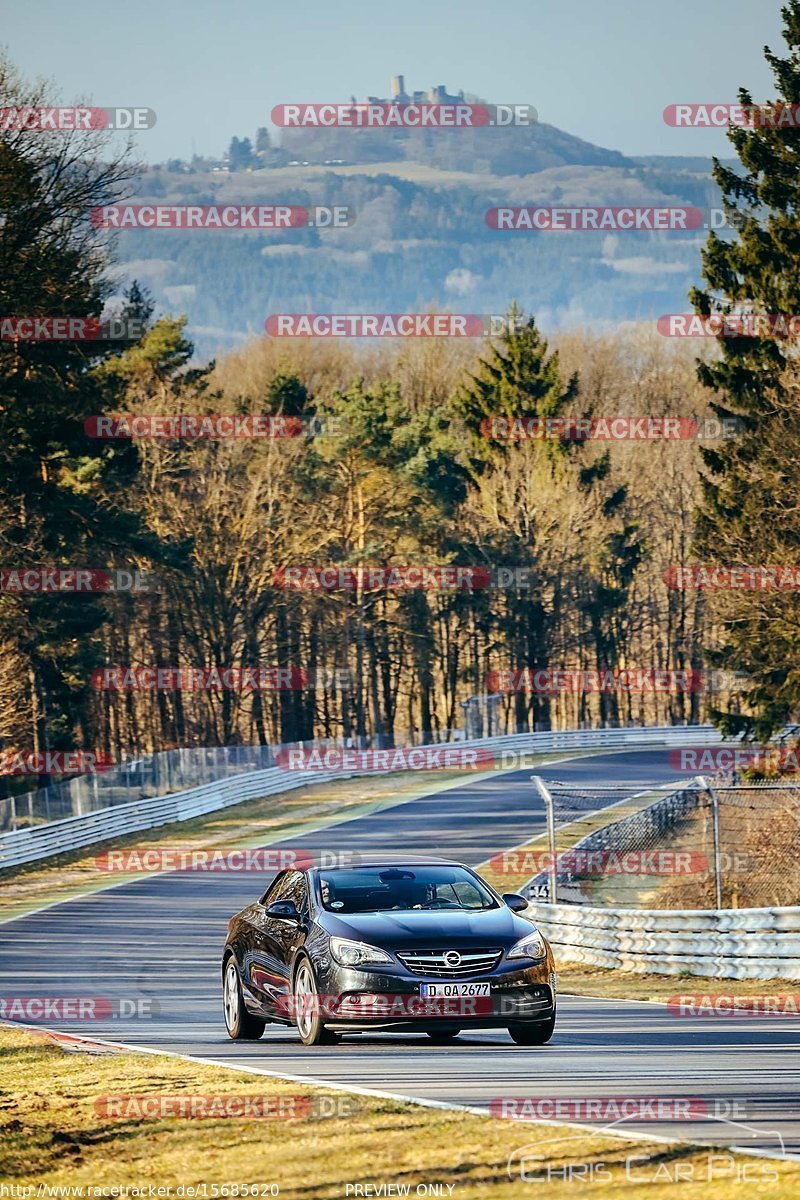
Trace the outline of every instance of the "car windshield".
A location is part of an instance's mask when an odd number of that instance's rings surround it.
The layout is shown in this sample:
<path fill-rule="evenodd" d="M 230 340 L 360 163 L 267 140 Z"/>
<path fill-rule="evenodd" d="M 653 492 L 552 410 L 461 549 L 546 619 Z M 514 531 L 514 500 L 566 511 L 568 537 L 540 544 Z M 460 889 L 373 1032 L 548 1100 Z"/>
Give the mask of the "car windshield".
<path fill-rule="evenodd" d="M 416 866 L 366 867 L 357 869 L 321 871 L 319 877 L 322 902 L 325 909 L 337 913 L 457 909 L 476 911 L 498 907 L 498 903 L 486 887 L 465 869 L 457 866 Z"/>

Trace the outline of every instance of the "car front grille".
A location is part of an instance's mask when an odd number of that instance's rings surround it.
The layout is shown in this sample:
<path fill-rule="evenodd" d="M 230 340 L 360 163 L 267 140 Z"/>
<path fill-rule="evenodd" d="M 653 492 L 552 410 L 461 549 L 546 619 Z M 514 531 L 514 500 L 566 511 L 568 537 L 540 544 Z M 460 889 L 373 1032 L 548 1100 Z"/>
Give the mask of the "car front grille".
<path fill-rule="evenodd" d="M 451 979 L 466 978 L 490 971 L 496 967 L 502 955 L 502 949 L 476 949 L 472 950 L 414 950 L 397 952 L 397 957 L 410 972 L 430 977 Z M 451 964 L 446 961 L 446 957 L 455 953 L 460 956 L 460 962 Z"/>

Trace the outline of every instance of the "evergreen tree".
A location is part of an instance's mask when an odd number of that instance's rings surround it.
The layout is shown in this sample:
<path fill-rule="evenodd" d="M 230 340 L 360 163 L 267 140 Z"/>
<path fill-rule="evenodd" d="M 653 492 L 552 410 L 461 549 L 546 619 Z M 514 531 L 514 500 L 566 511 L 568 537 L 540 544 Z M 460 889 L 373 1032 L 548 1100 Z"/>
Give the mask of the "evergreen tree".
<path fill-rule="evenodd" d="M 248 137 L 241 139 L 233 137 L 230 143 L 227 155 L 228 168 L 232 172 L 243 170 L 253 166 L 255 162 L 251 143 Z"/>
<path fill-rule="evenodd" d="M 155 309 L 155 302 L 149 290 L 140 286 L 138 281 L 134 280 L 129 288 L 122 293 L 125 302 L 120 314 L 123 320 L 140 321 L 143 330 L 149 325 Z"/>
<path fill-rule="evenodd" d="M 455 398 L 455 409 L 465 423 L 469 434 L 473 467 L 480 472 L 483 465 L 502 456 L 509 443 L 492 438 L 490 424 L 493 418 L 539 417 L 545 419 L 559 416 L 577 395 L 578 383 L 576 375 L 563 384 L 557 353 L 548 354 L 548 345 L 537 329 L 534 318 L 523 320 L 521 311 L 515 303 L 507 314 L 505 331 L 482 359 L 479 371 Z M 546 442 L 549 447 L 562 447 L 562 442 Z"/>
<path fill-rule="evenodd" d="M 702 257 L 706 287 L 690 293 L 695 309 L 702 314 L 750 311 L 762 314 L 797 314 L 800 310 L 800 131 L 785 119 L 800 102 L 800 0 L 792 0 L 781 9 L 789 55 L 780 57 L 765 47 L 765 57 L 773 72 L 777 96 L 766 107 L 772 115 L 728 132 L 742 169 L 732 169 L 714 159 L 714 175 L 735 232 L 729 239 L 710 234 Z M 699 379 L 717 393 L 712 408 L 720 418 L 738 418 L 742 434 L 717 446 L 703 447 L 705 474 L 696 534 L 696 554 L 703 561 L 746 565 L 797 562 L 800 537 L 782 518 L 786 503 L 794 504 L 799 472 L 788 448 L 792 437 L 782 437 L 783 455 L 771 434 L 780 412 L 800 417 L 795 407 L 785 408 L 786 380 L 796 354 L 792 343 L 778 337 L 721 337 L 718 360 L 698 366 Z M 746 671 L 753 683 L 744 696 L 749 713 L 716 713 L 723 729 L 767 736 L 800 707 L 800 682 L 792 665 L 795 654 L 765 613 L 765 596 L 752 594 L 717 602 L 725 633 L 723 648 L 711 656 L 715 665 Z M 772 593 L 773 612 L 793 601 Z M 739 89 L 741 105 L 753 106 L 751 92 Z M 780 542 L 773 535 L 778 527 L 783 532 Z"/>

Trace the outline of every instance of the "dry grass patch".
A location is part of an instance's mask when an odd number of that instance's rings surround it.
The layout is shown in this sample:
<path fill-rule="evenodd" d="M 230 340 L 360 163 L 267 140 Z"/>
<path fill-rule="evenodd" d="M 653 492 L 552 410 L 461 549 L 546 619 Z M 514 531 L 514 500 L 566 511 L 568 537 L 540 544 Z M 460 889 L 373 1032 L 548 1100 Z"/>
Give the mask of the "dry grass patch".
<path fill-rule="evenodd" d="M 172 1187 L 205 1185 L 210 1199 L 213 1185 L 278 1184 L 282 1200 L 326 1200 L 351 1194 L 356 1183 L 408 1185 L 412 1196 L 419 1184 L 453 1185 L 453 1200 L 483 1200 L 486 1194 L 516 1200 L 540 1194 L 542 1186 L 508 1177 L 508 1157 L 523 1146 L 538 1147 L 554 1172 L 587 1163 L 612 1174 L 612 1183 L 595 1180 L 590 1192 L 596 1200 L 624 1196 L 675 1200 L 674 1184 L 668 1178 L 679 1168 L 703 1180 L 708 1155 L 694 1146 L 670 1146 L 536 1124 L 524 1124 L 374 1097 L 350 1097 L 343 1093 L 213 1067 L 177 1058 L 128 1053 L 96 1054 L 67 1052 L 38 1034 L 0 1026 L 0 1178 L 14 1184 L 80 1187 Z M 350 1116 L 309 1116 L 277 1119 L 108 1117 L 98 1111 L 98 1098 L 117 1094 L 227 1097 L 243 1094 L 279 1099 L 296 1095 L 348 1102 Z M 736 1159 L 751 1174 L 774 1170 L 778 1178 L 765 1189 L 760 1184 L 720 1180 L 697 1187 L 701 1200 L 750 1200 L 756 1194 L 787 1200 L 800 1192 L 800 1164 Z M 637 1170 L 664 1181 L 637 1185 L 625 1181 L 625 1156 L 647 1156 Z M 545 1193 L 556 1200 L 575 1195 L 575 1183 L 548 1182 Z"/>

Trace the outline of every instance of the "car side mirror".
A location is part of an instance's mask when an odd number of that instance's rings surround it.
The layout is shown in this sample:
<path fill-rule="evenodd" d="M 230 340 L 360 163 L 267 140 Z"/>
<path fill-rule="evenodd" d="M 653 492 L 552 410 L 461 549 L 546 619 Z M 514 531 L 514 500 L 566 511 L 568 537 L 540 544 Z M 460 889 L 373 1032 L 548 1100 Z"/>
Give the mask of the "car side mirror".
<path fill-rule="evenodd" d="M 520 912 L 528 907 L 528 901 L 522 896 L 518 894 L 510 894 L 504 894 L 502 898 L 505 904 L 514 912 Z"/>
<path fill-rule="evenodd" d="M 279 919 L 296 922 L 300 920 L 300 914 L 294 902 L 290 900 L 278 900 L 269 904 L 266 909 L 267 916 Z"/>

